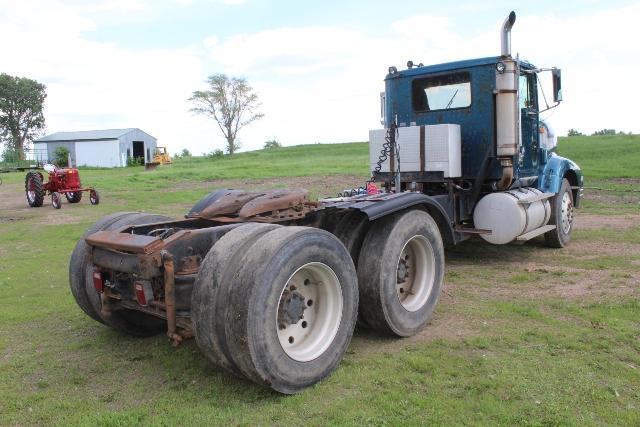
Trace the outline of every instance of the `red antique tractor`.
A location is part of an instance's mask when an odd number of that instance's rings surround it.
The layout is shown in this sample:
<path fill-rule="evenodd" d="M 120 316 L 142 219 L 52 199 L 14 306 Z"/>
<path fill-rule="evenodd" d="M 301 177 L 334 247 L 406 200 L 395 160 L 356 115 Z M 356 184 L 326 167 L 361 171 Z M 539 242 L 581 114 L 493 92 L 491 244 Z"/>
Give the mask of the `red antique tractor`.
<path fill-rule="evenodd" d="M 52 206 L 56 209 L 60 209 L 62 205 L 62 201 L 61 194 L 64 194 L 69 203 L 78 203 L 82 198 L 82 192 L 89 192 L 90 203 L 96 206 L 99 202 L 99 193 L 92 187 L 82 188 L 79 176 L 79 171 L 74 168 L 59 168 L 53 165 L 48 164 L 43 167 L 48 173 L 48 182 L 44 183 L 44 178 L 41 172 L 35 171 L 29 171 L 26 176 L 25 181 L 25 190 L 28 203 L 30 207 L 40 207 L 43 205 L 44 197 L 48 192 L 51 196 Z"/>

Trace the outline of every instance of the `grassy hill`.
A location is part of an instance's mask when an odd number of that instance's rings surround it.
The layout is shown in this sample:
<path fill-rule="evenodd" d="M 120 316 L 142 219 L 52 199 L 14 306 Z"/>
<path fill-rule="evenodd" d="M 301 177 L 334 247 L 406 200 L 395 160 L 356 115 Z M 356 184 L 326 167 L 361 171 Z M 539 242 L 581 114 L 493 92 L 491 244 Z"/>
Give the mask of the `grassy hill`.
<path fill-rule="evenodd" d="M 161 167 L 154 171 L 148 172 L 142 167 L 133 167 L 117 169 L 99 169 L 83 168 L 82 177 L 87 182 L 95 182 L 100 189 L 115 190 L 128 185 L 142 186 L 144 188 L 170 188 L 173 182 L 191 181 L 196 182 L 205 182 L 226 179 L 240 179 L 244 180 L 285 177 L 348 175 L 367 177 L 369 173 L 368 143 L 363 142 L 337 144 L 313 144 L 254 151 L 216 158 L 198 157 L 176 159 L 171 166 Z M 560 137 L 558 153 L 579 163 L 588 180 L 600 180 L 612 178 L 640 178 L 640 136 L 617 136 Z"/>
<path fill-rule="evenodd" d="M 358 143 L 302 145 L 275 149 L 254 151 L 216 158 L 195 157 L 176 160 L 172 166 L 160 168 L 152 172 L 146 172 L 141 168 L 128 168 L 117 173 L 114 177 L 128 181 L 143 183 L 157 182 L 164 186 L 171 181 L 209 181 L 223 179 L 256 179 L 276 177 L 324 176 L 342 174 L 366 177 L 369 173 L 368 143 L 362 142 Z M 580 165 L 588 180 L 600 180 L 612 178 L 640 178 L 640 135 L 633 136 L 563 137 L 559 139 L 559 154 L 568 157 Z M 100 171 L 97 175 L 106 189 L 116 186 L 117 182 L 112 180 L 110 172 Z"/>
<path fill-rule="evenodd" d="M 577 162 L 583 170 L 586 180 L 597 180 L 620 178 L 640 178 L 640 135 L 616 135 L 614 136 L 587 136 L 567 137 L 559 139 L 559 153 Z"/>

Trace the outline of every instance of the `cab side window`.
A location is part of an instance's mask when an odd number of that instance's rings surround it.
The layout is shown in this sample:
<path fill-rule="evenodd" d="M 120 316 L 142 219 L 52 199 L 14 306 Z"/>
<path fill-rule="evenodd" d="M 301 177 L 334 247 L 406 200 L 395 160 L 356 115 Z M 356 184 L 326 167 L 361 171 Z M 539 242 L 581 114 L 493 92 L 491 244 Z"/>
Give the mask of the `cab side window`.
<path fill-rule="evenodd" d="M 535 91 L 535 74 L 523 74 L 519 76 L 519 109 L 537 109 L 537 102 Z"/>

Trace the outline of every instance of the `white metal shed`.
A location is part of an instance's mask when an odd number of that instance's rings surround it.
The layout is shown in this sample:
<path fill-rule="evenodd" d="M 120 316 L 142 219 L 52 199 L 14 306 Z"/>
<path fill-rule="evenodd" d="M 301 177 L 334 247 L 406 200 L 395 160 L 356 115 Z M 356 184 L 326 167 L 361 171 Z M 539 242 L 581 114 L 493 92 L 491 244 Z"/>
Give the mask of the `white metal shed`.
<path fill-rule="evenodd" d="M 42 152 L 46 151 L 49 160 L 55 159 L 55 152 L 58 147 L 63 146 L 69 149 L 72 166 L 115 167 L 127 166 L 127 158 L 143 158 L 145 162 L 151 162 L 157 146 L 157 139 L 137 128 L 128 128 L 126 129 L 115 129 L 69 132 L 59 132 L 46 136 L 34 141 L 34 149 Z"/>

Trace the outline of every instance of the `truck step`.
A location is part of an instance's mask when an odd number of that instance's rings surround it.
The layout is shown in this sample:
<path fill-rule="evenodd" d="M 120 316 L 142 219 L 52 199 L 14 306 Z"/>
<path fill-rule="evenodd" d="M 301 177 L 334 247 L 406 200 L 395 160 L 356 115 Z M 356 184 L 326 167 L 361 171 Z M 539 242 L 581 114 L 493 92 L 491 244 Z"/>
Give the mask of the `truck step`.
<path fill-rule="evenodd" d="M 491 234 L 492 232 L 491 230 L 487 229 L 466 228 L 464 227 L 455 227 L 455 231 L 459 233 L 474 234 Z"/>
<path fill-rule="evenodd" d="M 556 195 L 554 194 L 556 193 L 542 193 L 542 194 L 532 197 L 520 200 L 518 200 L 518 203 L 524 205 L 531 204 L 535 202 L 548 199 Z"/>
<path fill-rule="evenodd" d="M 554 225 L 546 225 L 519 236 L 515 239 L 518 241 L 523 241 L 521 242 L 527 241 L 533 238 L 552 230 L 556 228 L 556 226 Z"/>

